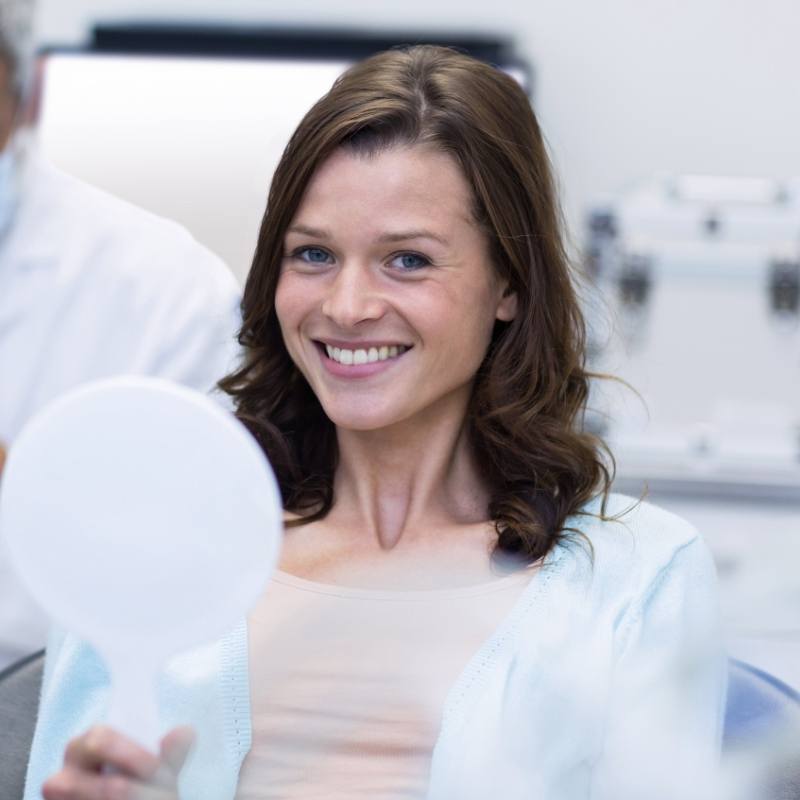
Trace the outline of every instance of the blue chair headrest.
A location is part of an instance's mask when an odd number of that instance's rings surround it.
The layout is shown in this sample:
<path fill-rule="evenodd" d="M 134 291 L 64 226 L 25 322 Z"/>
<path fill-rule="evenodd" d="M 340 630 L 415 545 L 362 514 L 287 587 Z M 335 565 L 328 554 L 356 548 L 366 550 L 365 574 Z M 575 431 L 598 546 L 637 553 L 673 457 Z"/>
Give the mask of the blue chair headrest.
<path fill-rule="evenodd" d="M 742 661 L 731 659 L 729 663 L 729 683 L 724 728 L 724 746 L 741 744 L 762 736 L 800 716 L 800 693 L 768 673 Z"/>

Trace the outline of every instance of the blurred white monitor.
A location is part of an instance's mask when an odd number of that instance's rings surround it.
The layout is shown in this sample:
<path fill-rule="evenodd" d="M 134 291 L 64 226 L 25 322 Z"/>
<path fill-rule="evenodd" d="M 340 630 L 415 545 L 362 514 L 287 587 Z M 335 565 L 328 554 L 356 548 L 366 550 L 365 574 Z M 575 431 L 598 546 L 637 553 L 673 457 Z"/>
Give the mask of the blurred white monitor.
<path fill-rule="evenodd" d="M 147 209 L 180 222 L 226 262 L 243 283 L 251 261 L 273 171 L 289 137 L 305 113 L 350 63 L 345 61 L 114 54 L 90 52 L 53 52 L 43 58 L 38 140 L 45 155 L 61 169 Z M 510 72 L 525 86 L 525 73 L 519 69 Z"/>
<path fill-rule="evenodd" d="M 40 146 L 46 156 L 61 169 L 154 212 L 179 221 L 227 263 L 241 281 L 249 268 L 271 177 L 290 134 L 314 100 L 324 94 L 345 67 L 344 63 L 158 56 L 65 53 L 46 56 L 38 130 Z"/>

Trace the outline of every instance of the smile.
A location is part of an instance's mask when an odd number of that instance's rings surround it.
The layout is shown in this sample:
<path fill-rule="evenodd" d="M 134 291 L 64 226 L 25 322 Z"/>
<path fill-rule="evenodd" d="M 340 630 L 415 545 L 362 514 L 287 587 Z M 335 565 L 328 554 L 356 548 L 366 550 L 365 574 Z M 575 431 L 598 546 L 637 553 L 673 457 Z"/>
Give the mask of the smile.
<path fill-rule="evenodd" d="M 353 349 L 341 348 L 325 344 L 324 349 L 329 359 L 346 366 L 354 366 L 385 361 L 396 358 L 404 353 L 409 348 L 403 345 L 387 345 L 376 347 Z"/>

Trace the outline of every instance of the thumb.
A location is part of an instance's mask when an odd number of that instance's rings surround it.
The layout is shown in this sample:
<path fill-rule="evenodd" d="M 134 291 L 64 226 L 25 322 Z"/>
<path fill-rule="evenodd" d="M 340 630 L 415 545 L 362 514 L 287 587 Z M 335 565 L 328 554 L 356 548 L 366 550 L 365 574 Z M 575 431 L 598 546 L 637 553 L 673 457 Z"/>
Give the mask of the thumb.
<path fill-rule="evenodd" d="M 192 728 L 188 726 L 182 726 L 174 729 L 165 735 L 161 742 L 160 754 L 162 761 L 176 777 L 179 774 L 195 743 L 195 734 Z"/>

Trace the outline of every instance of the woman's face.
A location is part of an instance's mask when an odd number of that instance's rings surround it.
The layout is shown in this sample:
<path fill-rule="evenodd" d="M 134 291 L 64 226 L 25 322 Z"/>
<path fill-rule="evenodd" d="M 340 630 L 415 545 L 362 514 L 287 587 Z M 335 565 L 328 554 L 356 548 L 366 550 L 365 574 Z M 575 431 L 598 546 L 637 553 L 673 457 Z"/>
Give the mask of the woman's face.
<path fill-rule="evenodd" d="M 328 417 L 339 427 L 361 431 L 383 429 L 412 419 L 465 411 L 474 376 L 486 352 L 496 319 L 509 320 L 514 316 L 516 299 L 497 278 L 490 262 L 486 237 L 473 220 L 471 191 L 456 162 L 445 153 L 423 146 L 397 147 L 367 157 L 339 149 L 316 171 L 285 237 L 284 257 L 276 295 L 276 310 L 287 350 L 315 393 Z"/>

